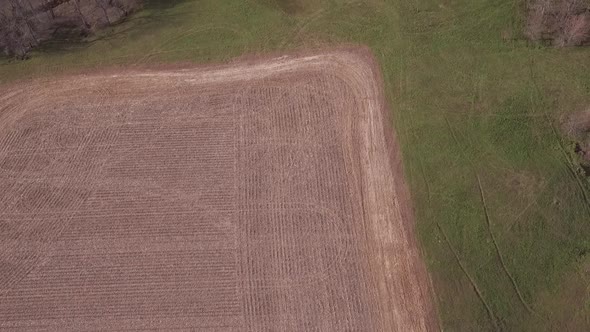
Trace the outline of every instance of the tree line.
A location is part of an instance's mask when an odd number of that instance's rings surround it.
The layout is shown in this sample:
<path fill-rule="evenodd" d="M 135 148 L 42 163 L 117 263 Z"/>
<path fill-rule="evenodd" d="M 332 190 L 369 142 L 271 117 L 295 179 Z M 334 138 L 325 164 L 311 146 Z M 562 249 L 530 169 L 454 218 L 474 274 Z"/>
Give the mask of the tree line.
<path fill-rule="evenodd" d="M 51 39 L 61 34 L 66 34 L 80 36 L 86 36 L 98 29 L 121 21 L 141 5 L 141 0 L 2 0 L 0 6 L 0 50 L 7 56 L 19 58 L 25 58 L 30 51 L 44 41 Z"/>
<path fill-rule="evenodd" d="M 528 0 L 527 17 L 525 31 L 525 35 L 530 39 L 536 41 L 542 41 L 558 47 L 577 46 L 590 45 L 590 0 Z"/>

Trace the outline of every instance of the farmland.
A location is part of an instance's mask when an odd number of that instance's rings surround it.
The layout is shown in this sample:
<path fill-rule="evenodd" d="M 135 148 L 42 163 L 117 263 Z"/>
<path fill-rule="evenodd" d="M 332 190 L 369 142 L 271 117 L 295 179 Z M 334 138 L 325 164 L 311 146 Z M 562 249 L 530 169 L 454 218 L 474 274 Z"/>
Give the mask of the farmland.
<path fill-rule="evenodd" d="M 125 72 L 109 75 L 87 75 L 14 86 L 3 92 L 5 109 L 0 143 L 3 193 L 0 200 L 3 207 L 2 262 L 11 262 L 0 278 L 0 328 L 47 328 L 68 329 L 157 328 L 247 330 L 304 330 L 321 327 L 332 329 L 413 330 L 434 329 L 437 325 L 430 292 L 430 284 L 416 244 L 408 199 L 383 98 L 378 72 L 366 50 L 343 50 L 320 54 L 278 58 L 209 69 Z M 21 104 L 21 95 L 28 87 L 37 92 Z"/>
<path fill-rule="evenodd" d="M 586 49 L 550 49 L 522 41 L 521 2 L 501 0 L 415 1 L 298 1 L 296 6 L 278 0 L 204 1 L 149 1 L 145 10 L 124 24 L 107 31 L 85 44 L 49 44 L 32 54 L 31 60 L 20 62 L 0 60 L 0 83 L 74 72 L 90 72 L 106 67 L 111 71 L 145 68 L 163 63 L 219 63 L 244 55 L 319 48 L 342 43 L 366 44 L 373 50 L 383 74 L 385 95 L 391 109 L 413 205 L 419 243 L 432 278 L 441 325 L 450 330 L 589 330 L 589 241 L 588 180 L 578 174 L 572 152 L 573 146 L 561 132 L 561 125 L 570 113 L 588 109 L 590 92 L 589 55 Z"/>

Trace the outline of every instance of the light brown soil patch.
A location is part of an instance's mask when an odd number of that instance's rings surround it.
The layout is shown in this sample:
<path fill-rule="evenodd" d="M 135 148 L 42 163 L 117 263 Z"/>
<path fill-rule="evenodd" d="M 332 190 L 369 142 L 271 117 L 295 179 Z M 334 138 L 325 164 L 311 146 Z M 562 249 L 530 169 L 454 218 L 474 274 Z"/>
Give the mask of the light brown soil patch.
<path fill-rule="evenodd" d="M 366 50 L 335 50 L 312 55 L 295 55 L 207 68 L 90 74 L 24 83 L 0 91 L 0 329 L 61 330 L 191 329 L 229 331 L 420 331 L 437 329 L 428 280 L 414 236 L 411 209 L 375 63 Z"/>

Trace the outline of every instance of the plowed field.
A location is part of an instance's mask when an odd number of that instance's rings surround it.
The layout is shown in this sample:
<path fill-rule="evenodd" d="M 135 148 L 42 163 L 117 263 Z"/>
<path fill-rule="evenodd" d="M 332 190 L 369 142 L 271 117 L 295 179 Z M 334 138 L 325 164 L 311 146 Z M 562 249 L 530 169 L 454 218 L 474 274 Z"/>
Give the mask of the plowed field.
<path fill-rule="evenodd" d="M 434 330 L 438 326 L 431 302 L 429 282 L 414 238 L 413 221 L 396 146 L 382 92 L 380 73 L 370 55 L 365 50 L 339 50 L 266 59 L 253 59 L 222 66 L 97 73 L 15 84 L 0 90 L 0 330 L 77 330 L 176 329 L 256 331 L 389 331 Z"/>

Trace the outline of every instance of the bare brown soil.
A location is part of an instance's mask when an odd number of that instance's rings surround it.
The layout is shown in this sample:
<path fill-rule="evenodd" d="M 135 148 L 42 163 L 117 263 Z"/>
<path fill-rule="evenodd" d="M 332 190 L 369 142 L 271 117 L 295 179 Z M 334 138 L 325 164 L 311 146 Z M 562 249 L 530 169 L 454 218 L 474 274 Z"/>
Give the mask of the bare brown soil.
<path fill-rule="evenodd" d="M 100 73 L 24 83 L 0 89 L 0 330 L 116 330 L 139 329 L 235 331 L 425 331 L 439 328 L 431 301 L 430 285 L 414 235 L 412 215 L 395 140 L 384 101 L 379 73 L 367 50 L 331 50 L 312 55 L 301 54 L 207 68 Z"/>

